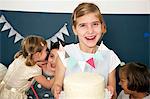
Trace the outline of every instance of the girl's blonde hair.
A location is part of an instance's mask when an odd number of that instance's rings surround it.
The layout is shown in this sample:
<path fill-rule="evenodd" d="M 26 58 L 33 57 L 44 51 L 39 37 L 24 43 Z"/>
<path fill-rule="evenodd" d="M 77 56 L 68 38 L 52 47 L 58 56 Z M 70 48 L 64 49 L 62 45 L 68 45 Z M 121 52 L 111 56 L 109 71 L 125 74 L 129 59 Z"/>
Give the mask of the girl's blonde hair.
<path fill-rule="evenodd" d="M 24 58 L 26 58 L 26 62 L 25 62 L 27 66 L 31 66 L 35 65 L 35 62 L 34 62 L 32 57 L 34 53 L 35 54 L 37 52 L 41 52 L 44 47 L 47 46 L 47 42 L 44 40 L 45 39 L 39 36 L 33 35 L 29 35 L 31 36 L 28 36 L 22 40 L 21 45 L 21 50 L 15 54 L 14 58 L 17 58 L 21 55 L 23 55 Z"/>
<path fill-rule="evenodd" d="M 72 19 L 72 23 L 74 27 L 76 27 L 77 21 L 76 22 L 77 18 L 78 18 L 90 13 L 95 13 L 96 15 L 96 16 L 104 27 L 102 28 L 105 28 L 104 32 L 106 32 L 106 26 L 102 16 L 99 8 L 97 8 L 99 7 L 92 3 L 82 3 L 77 6 L 72 14 L 72 18 L 70 19 Z"/>

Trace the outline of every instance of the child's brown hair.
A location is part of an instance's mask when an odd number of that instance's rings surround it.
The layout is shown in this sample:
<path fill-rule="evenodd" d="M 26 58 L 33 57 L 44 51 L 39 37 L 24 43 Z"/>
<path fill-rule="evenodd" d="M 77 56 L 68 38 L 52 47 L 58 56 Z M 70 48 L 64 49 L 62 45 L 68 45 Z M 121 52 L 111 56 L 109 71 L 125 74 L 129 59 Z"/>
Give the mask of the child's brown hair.
<path fill-rule="evenodd" d="M 129 90 L 140 92 L 145 92 L 149 94 L 150 94 L 150 72 L 147 66 L 141 63 L 133 62 L 129 63 L 128 63 L 121 67 L 119 71 L 120 76 L 121 74 L 125 74 L 128 84 L 127 87 Z"/>
<path fill-rule="evenodd" d="M 76 8 L 72 14 L 72 18 L 70 19 L 72 19 L 72 23 L 75 28 L 76 26 L 77 22 L 76 24 L 76 19 L 90 13 L 96 13 L 96 17 L 98 18 L 102 25 L 102 29 L 104 34 L 106 31 L 106 25 L 104 21 L 99 8 L 97 8 L 99 7 L 92 3 L 88 3 L 84 2 L 86 3 L 82 3 L 77 6 L 79 7 L 76 7 Z"/>
<path fill-rule="evenodd" d="M 32 58 L 33 54 L 35 54 L 37 52 L 41 52 L 44 47 L 47 46 L 47 42 L 44 40 L 45 39 L 39 36 L 34 35 L 30 35 L 28 36 L 22 40 L 21 45 L 21 50 L 19 52 L 18 51 L 14 57 L 14 58 L 18 58 L 20 55 L 24 55 L 22 56 L 27 59 L 26 62 L 27 67 L 28 66 L 32 66 L 36 64 L 35 63 Z"/>

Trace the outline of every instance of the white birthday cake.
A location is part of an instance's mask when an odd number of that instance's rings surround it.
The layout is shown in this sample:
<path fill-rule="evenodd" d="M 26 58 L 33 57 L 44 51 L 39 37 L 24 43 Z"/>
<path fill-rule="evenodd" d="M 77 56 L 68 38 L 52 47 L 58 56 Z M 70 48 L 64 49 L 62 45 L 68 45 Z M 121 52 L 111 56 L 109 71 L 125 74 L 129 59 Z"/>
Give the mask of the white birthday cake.
<path fill-rule="evenodd" d="M 99 75 L 94 73 L 83 72 L 81 73 L 77 73 L 70 75 L 66 77 L 65 76 L 64 83 L 64 90 L 65 98 L 63 99 L 104 99 L 105 91 L 104 77 L 103 77 Z"/>

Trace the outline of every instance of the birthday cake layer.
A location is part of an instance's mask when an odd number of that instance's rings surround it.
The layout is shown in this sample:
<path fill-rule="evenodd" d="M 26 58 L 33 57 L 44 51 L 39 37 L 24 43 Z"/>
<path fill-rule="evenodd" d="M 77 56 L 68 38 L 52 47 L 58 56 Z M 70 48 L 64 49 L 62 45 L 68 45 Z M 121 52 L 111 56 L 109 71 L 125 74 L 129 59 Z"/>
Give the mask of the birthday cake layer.
<path fill-rule="evenodd" d="M 105 85 L 104 82 L 104 77 L 99 75 L 95 73 L 81 72 L 80 73 L 76 73 L 68 76 L 66 78 L 65 76 L 64 83 L 64 87 L 65 99 L 104 99 L 105 90 L 104 92 Z"/>

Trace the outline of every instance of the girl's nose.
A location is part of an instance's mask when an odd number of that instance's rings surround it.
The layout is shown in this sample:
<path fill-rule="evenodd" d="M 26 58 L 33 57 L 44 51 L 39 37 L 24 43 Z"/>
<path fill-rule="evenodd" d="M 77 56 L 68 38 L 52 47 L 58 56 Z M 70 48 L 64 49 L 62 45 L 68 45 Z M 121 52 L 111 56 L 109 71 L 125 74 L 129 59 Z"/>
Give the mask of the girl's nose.
<path fill-rule="evenodd" d="M 92 25 L 88 25 L 88 30 L 87 28 L 88 33 L 93 33 L 93 29 Z"/>

